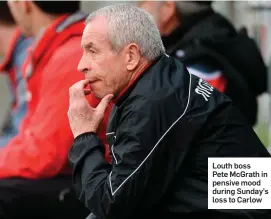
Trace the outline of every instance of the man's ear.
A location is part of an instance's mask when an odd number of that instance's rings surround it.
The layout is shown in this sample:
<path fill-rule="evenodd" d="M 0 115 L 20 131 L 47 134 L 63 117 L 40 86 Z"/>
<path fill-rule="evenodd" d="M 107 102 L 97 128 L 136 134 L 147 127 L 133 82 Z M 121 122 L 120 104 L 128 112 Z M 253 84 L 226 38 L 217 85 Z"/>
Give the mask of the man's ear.
<path fill-rule="evenodd" d="M 133 43 L 131 44 L 129 44 L 126 48 L 126 67 L 128 71 L 133 71 L 138 65 L 140 61 L 141 57 L 141 55 L 140 50 L 137 44 Z"/>

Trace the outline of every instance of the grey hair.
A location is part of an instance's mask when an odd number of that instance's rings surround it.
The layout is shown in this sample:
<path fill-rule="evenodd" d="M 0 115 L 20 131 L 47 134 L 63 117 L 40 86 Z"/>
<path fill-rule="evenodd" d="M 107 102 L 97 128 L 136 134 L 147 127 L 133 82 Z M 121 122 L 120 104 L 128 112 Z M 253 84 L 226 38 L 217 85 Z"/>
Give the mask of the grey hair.
<path fill-rule="evenodd" d="M 109 25 L 109 29 L 108 34 L 110 42 L 111 40 L 112 49 L 118 52 L 125 46 L 131 43 L 135 43 L 139 46 L 141 54 L 144 57 L 148 60 L 154 60 L 161 55 L 165 53 L 165 49 L 158 29 L 151 15 L 144 10 L 130 4 L 117 4 L 104 7 L 90 14 L 86 20 L 86 24 L 92 21 L 95 17 L 100 16 L 104 16 L 107 20 Z"/>
<path fill-rule="evenodd" d="M 210 8 L 211 6 L 203 4 L 199 4 L 195 2 L 191 1 L 177 1 L 175 2 L 176 6 L 176 9 L 177 13 L 184 17 L 189 16 L 193 14 L 201 12 L 206 10 Z"/>

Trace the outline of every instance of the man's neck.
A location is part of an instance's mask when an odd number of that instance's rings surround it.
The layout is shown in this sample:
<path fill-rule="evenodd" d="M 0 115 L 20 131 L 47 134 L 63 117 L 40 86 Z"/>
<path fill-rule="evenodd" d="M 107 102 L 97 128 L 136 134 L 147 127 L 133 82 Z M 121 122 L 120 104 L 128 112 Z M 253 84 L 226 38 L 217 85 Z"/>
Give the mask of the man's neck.
<path fill-rule="evenodd" d="M 47 27 L 51 25 L 59 16 L 55 15 L 40 14 L 35 17 L 37 18 L 33 20 L 32 36 L 37 37 L 42 29 Z"/>
<path fill-rule="evenodd" d="M 171 34 L 173 30 L 175 30 L 180 24 L 179 20 L 178 20 L 177 16 L 174 16 L 164 27 L 160 29 L 160 32 L 162 36 L 167 36 Z"/>
<path fill-rule="evenodd" d="M 5 25 L 0 27 L 0 54 L 5 56 L 8 52 L 11 42 L 13 38 L 14 32 L 15 34 L 16 27 L 14 26 L 7 26 Z"/>
<path fill-rule="evenodd" d="M 119 93 L 115 94 L 116 96 L 114 100 L 115 103 L 118 102 L 121 97 L 127 90 L 137 79 L 146 69 L 151 63 L 151 62 L 144 59 L 143 59 L 139 61 L 141 62 L 140 63 L 137 68 L 132 74 L 131 72 L 130 78 L 127 82 L 127 84 L 124 84 L 122 88 L 120 89 Z"/>

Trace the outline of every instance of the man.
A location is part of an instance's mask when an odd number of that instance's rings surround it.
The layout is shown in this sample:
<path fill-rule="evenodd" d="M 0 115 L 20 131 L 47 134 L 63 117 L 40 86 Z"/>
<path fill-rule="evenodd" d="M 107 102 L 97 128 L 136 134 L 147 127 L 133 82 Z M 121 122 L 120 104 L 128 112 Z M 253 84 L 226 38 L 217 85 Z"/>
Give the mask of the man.
<path fill-rule="evenodd" d="M 78 197 L 93 212 L 88 218 L 101 218 L 105 219 L 114 218 L 121 219 L 146 218 L 193 218 L 198 211 L 210 219 L 247 218 L 267 218 L 271 217 L 271 212 L 263 210 L 217 210 L 211 211 L 207 210 L 208 184 L 208 157 L 269 157 L 270 155 L 239 111 L 233 105 L 230 99 L 196 76 L 190 75 L 183 64 L 166 54 L 159 32 L 149 14 L 136 7 L 126 4 L 105 7 L 91 14 L 87 19 L 81 43 L 84 52 L 77 69 L 85 74 L 86 79 L 75 83 L 70 89 L 70 105 L 68 113 L 70 124 L 75 140 L 69 154 L 69 160 L 74 170 L 73 175 L 73 181 Z M 107 107 L 110 102 L 114 103 L 107 129 L 107 137 L 112 158 L 112 163 L 108 164 L 104 158 L 105 147 L 97 135 L 97 128 L 102 120 Z M 96 108 L 90 107 L 85 96 L 90 92 L 102 100 Z M 90 88 L 85 87 L 90 84 Z"/>
<path fill-rule="evenodd" d="M 23 76 L 26 80 L 27 94 L 27 112 L 20 125 L 19 133 L 4 147 L 0 149 L 0 218 L 60 218 L 84 218 L 89 213 L 80 202 L 73 197 L 73 193 L 69 192 L 71 185 L 71 170 L 68 166 L 68 154 L 73 138 L 69 125 L 67 114 L 69 97 L 68 88 L 77 81 L 84 77 L 77 72 L 77 65 L 82 54 L 80 42 L 84 26 L 85 15 L 79 12 L 80 2 L 76 1 L 59 2 L 53 1 L 9 1 L 9 6 L 13 15 L 23 34 L 27 37 L 32 37 L 34 42 L 29 49 L 29 53 L 23 66 Z M 94 107 L 100 102 L 91 95 L 88 102 Z M 105 130 L 100 129 L 99 135 L 103 140 L 105 137 Z"/>
<path fill-rule="evenodd" d="M 26 113 L 26 92 L 25 81 L 22 76 L 21 68 L 26 55 L 26 49 L 31 43 L 32 41 L 29 37 L 28 39 L 22 36 L 20 32 L 17 28 L 14 20 L 10 12 L 6 1 L 1 1 L 0 4 L 0 53 L 4 58 L 1 63 L 0 68 L 0 73 L 6 73 L 9 79 L 9 84 L 11 101 L 12 105 L 9 117 L 6 119 L 6 123 L 0 128 L 0 147 L 7 145 L 10 140 L 18 133 L 19 127 L 22 120 Z"/>
<path fill-rule="evenodd" d="M 139 6 L 153 15 L 160 32 L 167 53 L 180 60 L 186 65 L 190 73 L 200 77 L 208 82 L 220 91 L 226 93 L 243 113 L 251 125 L 255 125 L 257 121 L 257 96 L 267 91 L 267 69 L 264 63 L 258 48 L 253 40 L 249 38 L 244 28 L 237 32 L 232 24 L 224 17 L 218 13 L 214 12 L 211 6 L 212 1 L 140 1 Z"/>

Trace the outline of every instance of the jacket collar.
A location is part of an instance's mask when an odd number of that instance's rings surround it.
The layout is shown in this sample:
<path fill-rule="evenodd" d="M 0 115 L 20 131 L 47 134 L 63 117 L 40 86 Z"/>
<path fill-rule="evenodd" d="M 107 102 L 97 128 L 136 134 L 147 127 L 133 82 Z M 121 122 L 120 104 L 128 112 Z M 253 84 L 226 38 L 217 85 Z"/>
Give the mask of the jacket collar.
<path fill-rule="evenodd" d="M 85 19 L 86 18 L 86 14 L 81 12 L 76 12 L 78 13 L 70 14 L 66 14 L 62 15 L 55 20 L 52 24 L 47 27 L 42 29 L 38 36 L 36 37 L 35 42 L 30 48 L 29 51 L 31 53 L 33 61 L 37 61 L 43 56 L 44 52 L 44 51 L 48 49 L 48 45 L 50 45 L 57 35 L 75 23 Z"/>
<path fill-rule="evenodd" d="M 179 26 L 175 29 L 168 35 L 166 35 L 162 36 L 162 39 L 163 43 L 166 48 L 170 47 L 174 45 L 182 39 L 192 28 L 196 26 L 207 18 L 215 14 L 215 13 L 212 9 L 208 9 L 208 10 L 198 13 L 195 14 L 188 17 L 183 20 L 182 21 L 181 25 Z"/>
<path fill-rule="evenodd" d="M 133 89 L 137 82 L 140 81 L 141 78 L 150 71 L 151 71 L 152 67 L 160 60 L 164 57 L 169 55 L 164 55 L 160 56 L 155 60 L 151 62 L 143 68 L 141 72 L 131 81 L 130 82 L 120 93 L 116 98 L 112 101 L 115 105 L 120 106 L 122 103 L 127 97 Z"/>
<path fill-rule="evenodd" d="M 12 60 L 12 56 L 16 47 L 18 44 L 20 40 L 20 37 L 22 37 L 21 33 L 19 29 L 20 28 L 17 28 L 14 33 L 10 44 L 8 48 L 8 53 L 5 55 L 3 60 L 1 64 L 0 62 L 0 72 L 3 71 L 7 70 L 11 65 Z"/>
<path fill-rule="evenodd" d="M 87 14 L 79 12 L 72 14 L 65 14 L 59 17 L 50 25 L 42 29 L 36 38 L 34 43 L 28 48 L 28 54 L 27 58 L 22 67 L 23 71 L 24 77 L 28 78 L 32 76 L 33 72 L 35 72 L 36 67 L 40 61 L 44 59 L 46 53 L 48 58 L 48 52 L 54 49 L 56 45 L 60 44 L 69 37 L 76 35 L 81 35 L 83 31 L 82 28 L 82 22 L 80 21 L 85 20 Z M 74 26 L 77 22 L 79 26 Z M 66 34 L 59 34 L 63 32 Z M 56 42 L 56 38 L 58 39 Z"/>

